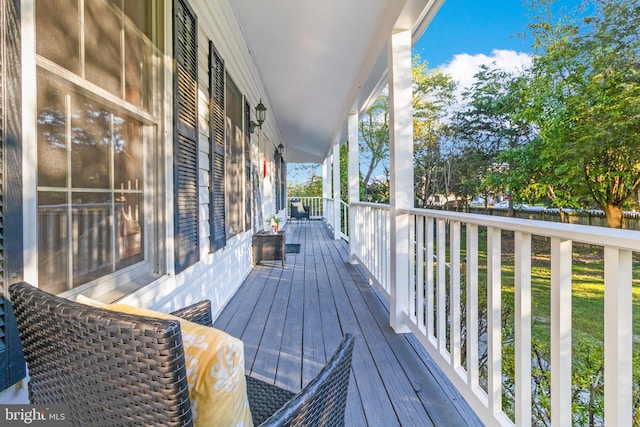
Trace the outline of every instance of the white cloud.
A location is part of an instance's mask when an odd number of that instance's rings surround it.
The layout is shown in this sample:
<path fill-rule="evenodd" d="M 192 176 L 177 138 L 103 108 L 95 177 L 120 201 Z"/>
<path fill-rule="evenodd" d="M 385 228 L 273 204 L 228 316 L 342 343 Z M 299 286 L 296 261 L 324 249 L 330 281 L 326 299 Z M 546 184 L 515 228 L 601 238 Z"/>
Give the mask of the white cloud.
<path fill-rule="evenodd" d="M 494 49 L 491 55 L 480 54 L 472 55 L 466 53 L 456 54 L 449 63 L 439 67 L 441 71 L 452 76 L 459 84 L 461 89 L 469 87 L 474 83 L 474 76 L 480 69 L 481 65 L 489 65 L 495 62 L 497 67 L 509 72 L 515 73 L 532 64 L 532 56 L 526 53 L 518 52 L 511 50 L 504 50 Z"/>
<path fill-rule="evenodd" d="M 449 63 L 438 67 L 443 73 L 451 75 L 458 84 L 456 95 L 457 102 L 449 107 L 449 113 L 461 110 L 464 106 L 462 94 L 465 89 L 470 87 L 475 81 L 475 75 L 479 72 L 482 65 L 491 65 L 493 62 L 499 68 L 511 73 L 515 74 L 532 65 L 532 56 L 526 53 L 518 52 L 511 50 L 504 50 L 494 49 L 491 55 L 481 54 L 470 55 L 466 53 L 456 54 Z"/>

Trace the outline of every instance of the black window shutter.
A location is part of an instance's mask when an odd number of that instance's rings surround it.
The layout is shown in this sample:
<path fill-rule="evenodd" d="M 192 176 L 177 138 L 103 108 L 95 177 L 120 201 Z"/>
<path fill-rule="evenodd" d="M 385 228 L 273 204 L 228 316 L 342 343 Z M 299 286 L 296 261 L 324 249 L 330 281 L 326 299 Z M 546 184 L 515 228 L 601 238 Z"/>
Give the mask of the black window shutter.
<path fill-rule="evenodd" d="M 274 159 L 275 171 L 274 175 L 275 183 L 275 190 L 276 208 L 278 211 L 284 208 L 282 201 L 282 188 L 281 183 L 282 185 L 281 178 L 281 157 L 277 150 L 274 154 Z"/>
<path fill-rule="evenodd" d="M 22 223 L 22 177 L 20 172 L 21 158 L 21 97 L 19 91 L 21 87 L 19 15 L 19 1 L 3 1 L 4 7 L 0 7 L 0 34 L 5 34 L 0 39 L 0 391 L 9 387 L 26 376 L 26 367 L 15 319 L 9 300 L 2 296 L 2 291 L 8 286 L 7 280 L 21 280 L 23 267 Z"/>
<path fill-rule="evenodd" d="M 284 159 L 284 157 L 281 157 L 282 160 L 281 165 L 281 200 L 281 209 L 287 208 L 286 207 L 286 202 L 287 178 L 286 180 L 287 174 L 287 165 Z"/>
<path fill-rule="evenodd" d="M 197 18 L 190 6 L 185 0 L 174 0 L 174 7 L 174 121 L 174 205 L 175 263 L 176 271 L 180 272 L 197 262 L 199 258 L 199 228 L 198 213 L 199 209 L 198 190 L 198 87 L 197 70 L 198 66 L 197 53 Z"/>
<path fill-rule="evenodd" d="M 213 253 L 226 245 L 226 207 L 225 184 L 225 69 L 223 60 L 215 49 L 212 42 L 209 42 L 209 54 L 210 62 L 209 66 L 210 80 L 210 181 L 210 249 Z"/>
<path fill-rule="evenodd" d="M 3 372 L 0 376 L 0 391 L 9 387 L 26 376 L 26 367 L 21 344 L 18 333 L 16 321 L 10 302 L 4 297 L 0 296 L 0 372 Z"/>
<path fill-rule="evenodd" d="M 244 139 L 245 167 L 245 231 L 247 231 L 251 228 L 252 218 L 252 208 L 251 185 L 251 162 L 250 119 L 250 104 L 245 101 Z"/>

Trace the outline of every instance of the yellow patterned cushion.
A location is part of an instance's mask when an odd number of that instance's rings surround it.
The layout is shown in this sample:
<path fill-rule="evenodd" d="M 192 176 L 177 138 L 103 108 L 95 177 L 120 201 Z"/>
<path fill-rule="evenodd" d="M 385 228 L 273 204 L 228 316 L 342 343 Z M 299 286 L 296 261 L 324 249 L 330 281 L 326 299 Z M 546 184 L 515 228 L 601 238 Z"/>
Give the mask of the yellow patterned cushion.
<path fill-rule="evenodd" d="M 84 297 L 78 297 L 76 301 L 116 311 L 159 318 L 178 320 L 180 323 L 186 362 L 187 376 L 195 427 L 213 426 L 232 427 L 252 426 L 251 414 L 246 394 L 246 385 L 244 373 L 244 357 L 242 341 L 214 328 L 187 321 L 168 314 L 122 304 L 103 304 Z"/>

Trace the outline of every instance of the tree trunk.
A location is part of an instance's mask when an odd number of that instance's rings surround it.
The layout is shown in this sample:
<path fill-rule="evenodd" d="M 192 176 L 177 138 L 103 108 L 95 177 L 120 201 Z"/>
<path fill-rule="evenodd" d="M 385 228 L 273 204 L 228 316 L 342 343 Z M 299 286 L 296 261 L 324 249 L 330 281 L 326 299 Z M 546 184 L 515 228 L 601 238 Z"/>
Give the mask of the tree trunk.
<path fill-rule="evenodd" d="M 569 222 L 566 219 L 566 213 L 563 208 L 559 208 L 560 222 L 562 223 Z"/>
<path fill-rule="evenodd" d="M 622 228 L 623 218 L 623 211 L 621 206 L 607 205 L 604 208 L 605 215 L 607 223 L 610 228 Z"/>

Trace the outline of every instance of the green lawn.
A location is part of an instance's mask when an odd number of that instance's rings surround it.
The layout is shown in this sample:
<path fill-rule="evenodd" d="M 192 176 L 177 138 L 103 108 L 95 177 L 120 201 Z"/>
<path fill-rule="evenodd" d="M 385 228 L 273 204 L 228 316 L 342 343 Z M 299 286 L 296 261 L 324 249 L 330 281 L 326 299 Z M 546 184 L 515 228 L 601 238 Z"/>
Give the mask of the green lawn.
<path fill-rule="evenodd" d="M 572 317 L 574 337 L 584 337 L 599 343 L 604 341 L 604 259 L 601 248 L 575 245 L 572 280 Z M 532 333 L 534 339 L 546 343 L 550 340 L 550 246 L 541 238 L 534 238 L 532 246 Z M 503 310 L 513 306 L 514 278 L 514 258 L 512 252 L 512 233 L 503 232 L 502 280 L 503 300 Z M 634 344 L 640 344 L 640 256 L 634 253 L 633 290 L 633 318 Z M 481 230 L 479 242 L 479 281 L 481 288 L 486 286 L 486 238 Z M 461 246 L 465 247 L 465 237 L 463 232 Z M 510 322 L 514 321 L 513 316 L 509 316 Z"/>
<path fill-rule="evenodd" d="M 584 337 L 599 343 L 604 341 L 604 262 L 602 258 L 585 262 L 581 260 L 580 247 L 574 253 L 574 260 L 572 278 L 572 320 L 574 337 Z M 550 304 L 550 265 L 532 265 L 532 311 L 533 319 L 532 328 L 533 338 L 545 342 L 549 342 Z M 633 298 L 633 326 L 634 336 L 640 338 L 640 263 L 637 259 L 634 263 Z M 514 273 L 513 260 L 506 258 L 502 268 L 504 304 L 513 304 L 513 293 Z M 639 342 L 636 337 L 634 343 Z"/>

